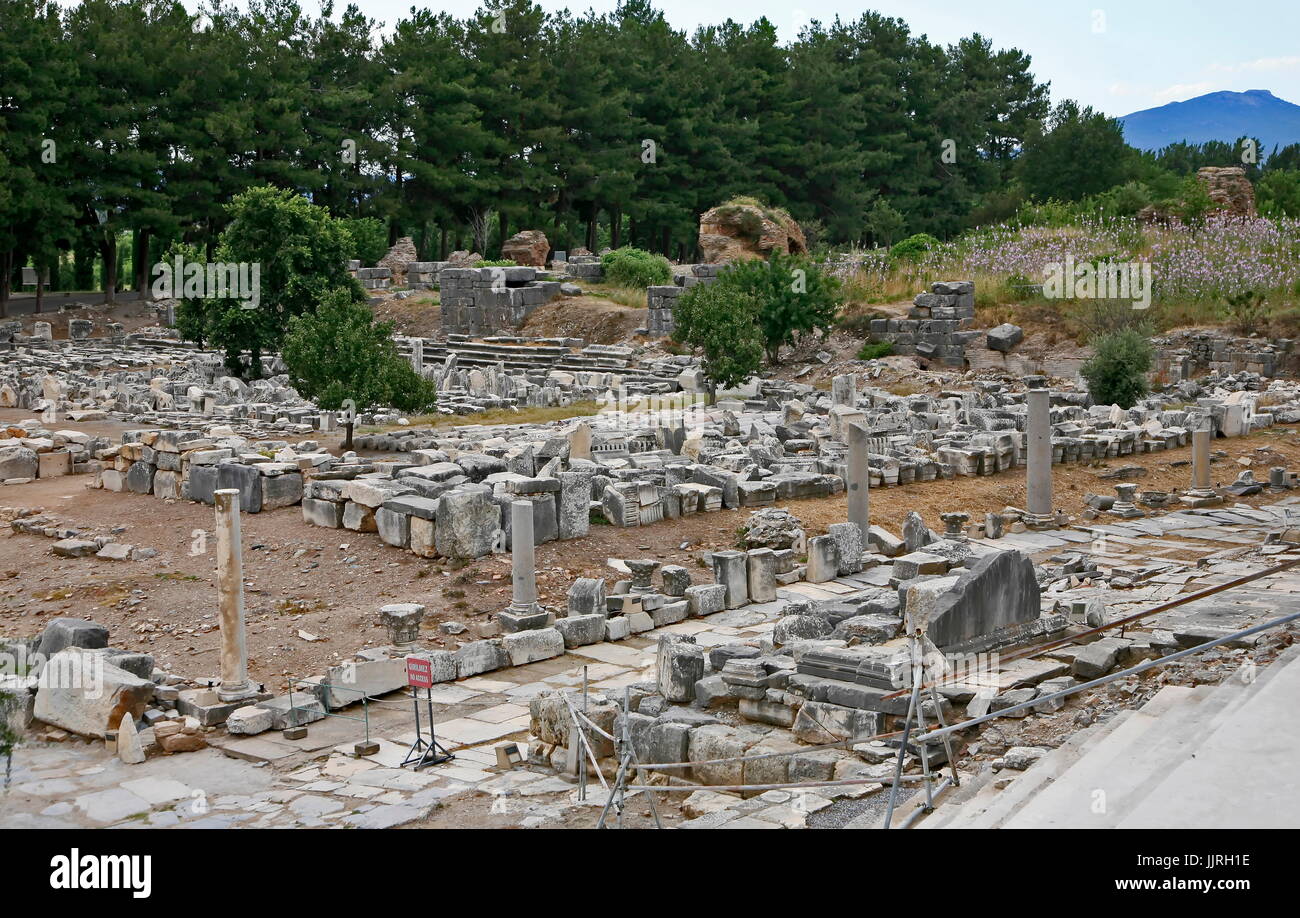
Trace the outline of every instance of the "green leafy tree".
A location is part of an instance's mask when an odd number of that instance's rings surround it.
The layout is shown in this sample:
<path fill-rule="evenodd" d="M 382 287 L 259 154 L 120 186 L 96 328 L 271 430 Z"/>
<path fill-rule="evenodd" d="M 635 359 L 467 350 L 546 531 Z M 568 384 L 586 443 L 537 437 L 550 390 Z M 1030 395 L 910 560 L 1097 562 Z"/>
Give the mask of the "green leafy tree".
<path fill-rule="evenodd" d="M 66 42 L 62 42 L 58 6 L 39 0 L 18 0 L 0 5 L 0 318 L 5 316 L 12 278 L 31 256 L 39 268 L 49 264 L 62 237 L 70 237 L 77 210 L 71 195 L 73 138 L 68 122 L 67 84 L 75 84 L 76 69 Z"/>
<path fill-rule="evenodd" d="M 1091 397 L 1096 404 L 1114 404 L 1124 408 L 1131 407 L 1148 392 L 1147 375 L 1153 365 L 1153 351 L 1149 338 L 1138 329 L 1130 328 L 1097 336 L 1091 343 L 1095 354 L 1082 366 L 1081 373 L 1088 384 Z"/>
<path fill-rule="evenodd" d="M 327 294 L 340 290 L 354 302 L 364 302 L 365 294 L 358 282 L 345 271 L 353 240 L 343 223 L 292 191 L 262 185 L 240 194 L 229 206 L 231 221 L 222 233 L 215 260 L 223 263 L 259 265 L 260 291 L 258 308 L 246 308 L 246 303 L 228 298 L 204 300 L 195 307 L 206 313 L 200 321 L 211 344 L 225 351 L 227 367 L 233 372 L 254 377 L 261 376 L 261 355 L 279 350 L 290 319 L 312 312 Z M 250 353 L 247 366 L 241 354 Z"/>
<path fill-rule="evenodd" d="M 740 384 L 757 373 L 763 358 L 763 338 L 758 322 L 759 304 L 756 296 L 720 282 L 708 285 L 695 285 L 679 298 L 674 308 L 674 340 L 702 351 L 705 373 L 710 383 L 710 402 L 714 399 L 718 387 L 728 388 Z"/>
<path fill-rule="evenodd" d="M 716 285 L 736 290 L 753 297 L 758 304 L 758 322 L 769 362 L 776 363 L 782 346 L 793 343 L 797 334 L 829 330 L 837 317 L 842 297 L 839 281 L 820 269 L 808 259 L 774 253 L 768 261 L 752 260 L 735 263 L 722 273 Z"/>
<path fill-rule="evenodd" d="M 184 340 L 195 342 L 201 346 L 208 342 L 212 334 L 212 322 L 215 316 L 215 312 L 205 300 L 184 297 L 183 288 L 178 289 L 173 277 L 173 298 L 177 301 L 176 312 L 176 328 Z M 206 264 L 206 260 L 198 246 L 177 241 L 173 243 L 163 254 L 162 261 L 164 266 L 173 265 L 178 257 L 186 264 Z"/>
<path fill-rule="evenodd" d="M 348 409 L 345 422 L 346 433 L 343 448 L 351 449 L 356 413 L 387 406 L 405 412 L 422 412 L 436 405 L 435 383 L 421 377 L 399 354 L 392 339 L 392 323 L 375 321 L 369 306 L 355 301 L 346 290 L 336 289 L 328 293 L 314 312 L 299 315 L 290 320 L 282 354 L 294 384 L 302 394 L 315 400 L 322 409 L 334 411 Z"/>
<path fill-rule="evenodd" d="M 342 221 L 348 232 L 351 240 L 350 257 L 361 261 L 364 266 L 373 266 L 386 255 L 389 248 L 387 229 L 382 221 L 373 217 L 347 219 Z"/>
<path fill-rule="evenodd" d="M 890 246 L 905 226 L 905 217 L 882 198 L 878 198 L 867 213 L 866 218 L 866 227 L 871 236 L 874 243 L 881 246 Z"/>
<path fill-rule="evenodd" d="M 1260 213 L 1270 217 L 1300 217 L 1300 169 L 1270 170 L 1265 172 L 1256 189 Z"/>
<path fill-rule="evenodd" d="M 1026 140 L 1019 164 L 1019 176 L 1027 191 L 1036 200 L 1054 199 L 1073 203 L 1122 183 L 1133 177 L 1138 167 L 1139 154 L 1124 141 L 1122 125 L 1118 121 L 1088 107 L 1082 108 L 1071 99 L 1057 105 L 1041 128 L 1032 131 Z"/>

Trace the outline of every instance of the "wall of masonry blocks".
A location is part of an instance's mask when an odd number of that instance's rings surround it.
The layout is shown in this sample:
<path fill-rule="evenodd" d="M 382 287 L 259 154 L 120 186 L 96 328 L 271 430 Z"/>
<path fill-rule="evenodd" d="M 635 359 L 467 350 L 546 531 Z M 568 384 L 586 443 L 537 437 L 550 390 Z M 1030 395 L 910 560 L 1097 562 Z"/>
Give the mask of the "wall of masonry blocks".
<path fill-rule="evenodd" d="M 1276 338 L 1263 339 L 1230 336 L 1221 332 L 1197 329 L 1152 339 L 1156 349 L 1157 377 L 1166 382 L 1188 380 L 1205 373 L 1232 374 L 1246 372 L 1268 377 L 1276 375 L 1293 362 L 1294 339 Z"/>
<path fill-rule="evenodd" d="M 970 327 L 974 324 L 974 283 L 970 281 L 946 281 L 933 283 L 929 292 L 917 295 L 906 319 L 875 319 L 870 322 L 870 333 L 872 341 L 889 341 L 895 354 L 919 356 L 948 367 L 965 367 L 965 346 L 984 335 Z"/>
<path fill-rule="evenodd" d="M 539 279 L 538 269 L 528 267 L 486 267 L 482 268 L 445 268 L 439 274 L 441 320 L 443 332 L 472 335 L 492 334 L 505 330 L 519 328 L 532 310 L 560 295 L 561 282 Z"/>
<path fill-rule="evenodd" d="M 603 268 L 599 256 L 591 255 L 570 255 L 565 266 L 566 275 L 576 280 L 600 281 L 603 277 Z"/>
<path fill-rule="evenodd" d="M 675 328 L 673 310 L 680 295 L 697 284 L 709 284 L 715 282 L 726 265 L 710 264 L 673 266 L 674 283 L 670 285 L 655 285 L 647 288 L 647 306 L 649 315 L 645 333 L 654 337 L 666 337 L 671 335 Z"/>

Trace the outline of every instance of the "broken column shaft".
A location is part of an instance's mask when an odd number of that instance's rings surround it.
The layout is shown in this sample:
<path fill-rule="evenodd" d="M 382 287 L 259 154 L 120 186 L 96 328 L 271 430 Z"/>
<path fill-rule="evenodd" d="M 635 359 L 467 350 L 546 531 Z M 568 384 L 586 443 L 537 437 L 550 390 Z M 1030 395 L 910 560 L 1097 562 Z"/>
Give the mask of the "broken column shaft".
<path fill-rule="evenodd" d="M 1026 381 L 1030 387 L 1027 393 L 1028 414 L 1026 427 L 1027 493 L 1027 525 L 1040 527 L 1051 526 L 1054 522 L 1052 499 L 1052 458 L 1050 408 L 1050 392 L 1041 378 L 1032 378 Z"/>
<path fill-rule="evenodd" d="M 220 489 L 215 491 L 217 570 L 221 645 L 220 652 L 220 682 L 217 688 L 217 695 L 220 701 L 234 701 L 254 695 L 256 688 L 248 678 L 244 614 L 239 489 Z"/>
<path fill-rule="evenodd" d="M 537 602 L 533 521 L 533 503 L 527 500 L 516 500 L 511 503 L 512 566 L 512 608 L 519 610 L 533 610 Z"/>
<path fill-rule="evenodd" d="M 1186 503 L 1196 506 L 1207 506 L 1219 503 L 1221 499 L 1213 487 L 1211 465 L 1211 448 L 1214 432 L 1207 419 L 1203 426 L 1193 431 L 1192 436 L 1192 486 L 1182 499 Z"/>
<path fill-rule="evenodd" d="M 508 633 L 548 627 L 552 622 L 550 614 L 538 604 L 534 548 L 533 503 L 527 500 L 514 500 L 511 504 L 512 598 L 511 606 L 497 615 L 502 631 Z"/>
<path fill-rule="evenodd" d="M 1202 428 L 1194 431 L 1192 436 L 1193 446 L 1192 466 L 1193 470 L 1193 480 L 1192 485 L 1194 490 L 1203 492 L 1212 490 L 1211 463 L 1211 431 L 1207 428 Z"/>
<path fill-rule="evenodd" d="M 848 433 L 848 445 L 846 482 L 848 513 L 848 521 L 857 525 L 861 533 L 863 546 L 868 544 L 869 522 L 869 439 L 867 430 L 862 424 L 850 423 Z"/>

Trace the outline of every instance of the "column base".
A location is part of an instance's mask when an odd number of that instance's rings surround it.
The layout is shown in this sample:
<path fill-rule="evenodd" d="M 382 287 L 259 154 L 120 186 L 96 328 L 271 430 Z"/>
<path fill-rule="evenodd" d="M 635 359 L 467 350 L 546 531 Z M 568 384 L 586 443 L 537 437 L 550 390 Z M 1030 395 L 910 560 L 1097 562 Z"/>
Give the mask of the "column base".
<path fill-rule="evenodd" d="M 1031 530 L 1048 530 L 1058 528 L 1058 523 L 1055 514 L 1035 514 L 1025 513 L 1021 519 L 1026 527 Z"/>
<path fill-rule="evenodd" d="M 1180 496 L 1180 502 L 1193 507 L 1201 507 L 1214 506 L 1223 503 L 1223 498 L 1212 489 L 1193 489 Z"/>
<path fill-rule="evenodd" d="M 246 681 L 241 685 L 235 685 L 219 684 L 214 690 L 219 701 L 225 703 L 240 701 L 258 696 L 259 692 L 256 684 L 250 681 Z"/>
<path fill-rule="evenodd" d="M 549 627 L 554 621 L 553 614 L 538 605 L 531 608 L 518 608 L 512 607 L 497 613 L 497 620 L 503 633 L 515 633 L 520 631 L 541 629 Z"/>
<path fill-rule="evenodd" d="M 1133 503 L 1122 503 L 1117 501 L 1108 512 L 1112 515 L 1118 516 L 1125 519 L 1146 517 L 1145 512 L 1140 509 Z"/>

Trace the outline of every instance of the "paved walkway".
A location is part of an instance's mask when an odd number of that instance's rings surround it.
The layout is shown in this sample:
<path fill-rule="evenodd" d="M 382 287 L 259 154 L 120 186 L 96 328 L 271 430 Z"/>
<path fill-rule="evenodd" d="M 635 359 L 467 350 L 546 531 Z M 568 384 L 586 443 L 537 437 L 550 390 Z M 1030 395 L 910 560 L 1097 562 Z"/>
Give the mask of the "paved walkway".
<path fill-rule="evenodd" d="M 410 697 L 399 692 L 370 704 L 371 736 L 381 744 L 378 755 L 356 758 L 352 746 L 364 736 L 362 722 L 333 716 L 310 725 L 307 739 L 289 742 L 278 733 L 246 738 L 213 735 L 220 749 L 152 758 L 141 766 L 124 766 L 101 745 L 80 742 L 21 746 L 14 756 L 14 784 L 0 807 L 0 826 L 253 827 L 391 826 L 421 819 L 444 798 L 470 792 L 490 794 L 523 825 L 539 824 L 571 807 L 603 805 L 601 789 L 593 783 L 585 803 L 578 803 L 573 785 L 555 776 L 524 769 L 499 772 L 493 747 L 503 739 L 526 740 L 529 699 L 553 688 L 580 688 L 585 667 L 590 690 L 601 691 L 653 680 L 656 641 L 660 633 L 691 634 L 704 648 L 767 636 L 789 601 L 841 598 L 888 584 L 887 565 L 821 584 L 798 583 L 778 590 L 778 600 L 686 621 L 629 638 L 574 649 L 559 657 L 434 687 L 438 739 L 457 756 L 454 762 L 416 772 L 399 767 L 414 736 Z M 1268 508 L 1224 507 L 1092 525 L 1091 529 L 1013 534 L 984 545 L 1017 548 L 1041 560 L 1069 551 L 1091 553 L 1103 566 L 1132 576 L 1134 588 L 1094 587 L 1065 578 L 1047 587 L 1043 604 L 1101 595 L 1112 615 L 1123 614 L 1299 556 L 1300 546 L 1261 546 L 1265 534 L 1300 516 L 1300 498 L 1288 498 Z M 772 791 L 749 800 L 701 789 L 693 799 L 694 827 L 797 827 L 831 802 L 827 796 Z M 1239 613 L 1221 622 L 1226 629 L 1274 615 L 1277 593 L 1300 593 L 1300 573 L 1287 572 L 1230 594 Z M 997 682 L 1007 685 L 1043 676 L 1025 668 L 1058 667 L 1070 648 L 1050 659 L 1017 661 L 1004 667 Z M 1165 613 L 1144 627 L 1169 628 L 1206 611 L 1202 602 Z M 1252 729 L 1285 712 L 1285 696 L 1268 696 Z M 835 796 L 858 796 L 878 791 L 881 785 L 862 785 Z M 1275 776 L 1288 763 L 1281 748 L 1268 772 Z M 1232 773 L 1227 750 L 1210 765 Z M 1241 552 L 1263 553 L 1267 560 L 1238 561 Z M 355 706 L 340 712 L 356 718 L 361 710 Z M 893 766 L 880 765 L 882 781 Z"/>

